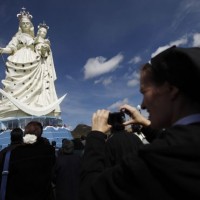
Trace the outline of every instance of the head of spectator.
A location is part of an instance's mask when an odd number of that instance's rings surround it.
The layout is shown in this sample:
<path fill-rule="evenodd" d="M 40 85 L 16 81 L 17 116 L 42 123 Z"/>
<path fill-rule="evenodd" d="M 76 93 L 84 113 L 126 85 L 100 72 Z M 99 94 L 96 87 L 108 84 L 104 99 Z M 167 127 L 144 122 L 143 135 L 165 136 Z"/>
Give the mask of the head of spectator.
<path fill-rule="evenodd" d="M 56 147 L 56 141 L 53 140 L 51 143 L 51 144 L 55 149 Z"/>
<path fill-rule="evenodd" d="M 42 139 L 43 127 L 41 123 L 37 121 L 32 121 L 28 123 L 25 127 L 24 135 L 23 139 L 24 143 L 30 144 L 35 143 L 35 142 L 40 140 L 41 141 Z"/>
<path fill-rule="evenodd" d="M 74 150 L 74 145 L 73 141 L 67 139 L 63 139 L 62 142 L 61 153 L 64 154 L 73 154 Z"/>
<path fill-rule="evenodd" d="M 198 92 L 200 83 L 200 48 L 196 47 L 188 48 L 181 48 L 174 46 L 167 49 L 151 59 L 150 63 L 147 63 L 142 67 L 140 75 L 140 90 L 143 95 L 143 99 L 141 107 L 149 112 L 149 118 L 151 122 L 151 126 L 159 129 L 168 127 L 174 124 L 177 120 L 186 116 L 186 115 L 198 113 L 200 112 L 200 96 Z"/>
<path fill-rule="evenodd" d="M 23 134 L 24 134 L 22 129 L 20 128 L 15 128 L 11 131 L 10 135 L 11 141 L 11 145 L 14 144 L 18 144 L 23 143 Z"/>
<path fill-rule="evenodd" d="M 32 121 L 30 122 L 26 125 L 24 133 L 25 135 L 28 134 L 36 135 L 37 137 L 41 137 L 43 132 L 43 127 L 41 123 L 37 121 Z"/>
<path fill-rule="evenodd" d="M 76 128 L 72 130 L 71 133 L 74 139 L 75 138 L 81 138 L 81 136 L 85 136 L 86 137 L 91 130 L 91 126 L 84 124 L 79 124 L 75 127 Z"/>

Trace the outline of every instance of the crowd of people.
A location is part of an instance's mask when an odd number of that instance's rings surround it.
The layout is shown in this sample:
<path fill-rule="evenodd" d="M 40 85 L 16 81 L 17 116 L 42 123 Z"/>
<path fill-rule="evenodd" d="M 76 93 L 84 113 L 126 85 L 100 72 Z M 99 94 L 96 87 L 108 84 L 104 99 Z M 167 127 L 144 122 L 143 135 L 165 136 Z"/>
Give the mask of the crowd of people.
<path fill-rule="evenodd" d="M 62 200 L 66 199 L 78 200 L 80 176 L 82 148 L 81 149 L 76 147 L 77 141 L 65 139 L 63 139 L 61 148 L 56 152 L 56 146 L 46 138 L 42 137 L 43 127 L 41 123 L 37 121 L 31 121 L 26 126 L 24 131 L 20 128 L 14 128 L 10 133 L 10 144 L 0 152 L 0 172 L 2 175 L 0 179 L 1 189 L 3 185 L 2 182 L 4 174 L 4 166 L 7 161 L 5 161 L 7 152 L 11 151 L 7 179 L 7 183 L 3 199 L 3 189 L 0 197 L 1 200 L 6 199 L 25 200 L 38 200 L 42 199 L 53 200 Z M 75 150 L 79 150 L 79 152 L 75 152 Z M 78 141 L 82 144 L 81 140 Z"/>

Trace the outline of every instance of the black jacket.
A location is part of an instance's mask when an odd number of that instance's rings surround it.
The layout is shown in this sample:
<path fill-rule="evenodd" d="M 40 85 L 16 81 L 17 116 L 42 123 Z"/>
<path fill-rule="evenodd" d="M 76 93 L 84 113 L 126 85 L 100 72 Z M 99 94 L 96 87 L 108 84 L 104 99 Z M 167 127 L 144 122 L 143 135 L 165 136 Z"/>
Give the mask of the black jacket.
<path fill-rule="evenodd" d="M 32 144 L 24 144 L 19 146 L 12 150 L 10 158 L 9 172 L 7 184 L 6 196 L 6 200 L 43 200 L 50 199 L 51 192 L 51 186 L 52 172 L 55 161 L 55 151 L 53 147 L 47 143 L 41 138 L 36 143 Z M 3 163 L 0 164 L 3 165 Z"/>
<path fill-rule="evenodd" d="M 200 191 L 199 187 L 200 183 L 200 124 L 192 124 L 184 126 L 182 125 L 172 127 L 163 131 L 159 138 L 160 139 L 154 139 L 152 143 L 144 145 L 139 148 L 138 152 L 124 156 L 121 163 L 109 168 L 106 167 L 105 162 L 105 136 L 99 132 L 91 132 L 87 138 L 84 157 L 83 156 L 81 179 L 81 189 L 80 196 L 81 200 L 124 200 L 151 199 L 155 200 L 166 199 L 200 199 Z"/>
<path fill-rule="evenodd" d="M 56 200 L 78 200 L 79 189 L 80 179 L 80 171 L 81 157 L 77 154 L 59 154 L 56 160 L 55 168 L 54 173 L 54 182 L 56 190 Z"/>
<path fill-rule="evenodd" d="M 122 130 L 124 131 L 117 131 L 109 136 L 109 137 L 106 141 L 106 148 L 105 152 L 106 156 L 106 166 L 108 167 L 113 166 L 119 163 L 125 155 L 132 153 L 137 152 L 140 146 L 143 145 L 143 144 L 139 137 L 137 136 L 133 133 Z"/>

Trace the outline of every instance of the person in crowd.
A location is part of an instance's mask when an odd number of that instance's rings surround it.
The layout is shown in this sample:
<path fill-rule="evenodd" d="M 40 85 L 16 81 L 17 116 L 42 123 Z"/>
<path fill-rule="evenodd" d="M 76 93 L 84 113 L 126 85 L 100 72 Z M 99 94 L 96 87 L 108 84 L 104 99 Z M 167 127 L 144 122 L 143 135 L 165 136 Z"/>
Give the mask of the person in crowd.
<path fill-rule="evenodd" d="M 23 140 L 24 144 L 17 147 L 11 151 L 9 170 L 6 192 L 6 200 L 26 200 L 24 199 L 33 200 L 49 200 L 53 199 L 53 194 L 51 182 L 53 169 L 55 162 L 55 149 L 46 139 L 42 137 L 43 128 L 41 123 L 36 121 L 32 121 L 27 124 L 25 128 Z"/>
<path fill-rule="evenodd" d="M 138 136 L 143 143 L 148 143 L 148 141 L 146 139 L 144 133 L 143 135 L 141 128 L 142 130 L 142 126 L 141 126 L 137 124 L 132 124 L 131 126 L 131 130 L 130 128 L 131 132 L 132 132 L 137 136 Z"/>
<path fill-rule="evenodd" d="M 33 143 L 31 142 L 29 142 L 29 136 L 34 136 L 36 141 L 42 143 L 42 144 L 46 144 L 50 145 L 50 143 L 48 139 L 44 137 L 42 137 L 43 131 L 43 127 L 41 123 L 37 121 L 32 121 L 28 123 L 25 127 L 24 134 L 25 136 L 23 138 L 23 142 L 26 143 Z M 26 142 L 26 138 L 28 138 L 28 142 Z M 34 144 L 36 142 L 34 141 L 33 141 Z"/>
<path fill-rule="evenodd" d="M 107 138 L 106 141 L 105 149 L 106 167 L 110 167 L 115 165 L 118 163 L 120 163 L 124 155 L 126 155 L 130 153 L 135 152 L 138 150 L 139 146 L 143 144 L 139 137 L 134 134 L 134 132 L 128 132 L 123 124 L 125 120 L 125 113 L 123 112 L 115 112 L 109 114 L 108 122 L 111 126 L 110 133 Z"/>
<path fill-rule="evenodd" d="M 18 128 L 15 128 L 11 131 L 10 136 L 11 141 L 11 145 L 20 144 L 24 143 L 23 142 L 23 136 L 24 134 L 22 129 L 17 127 Z"/>
<path fill-rule="evenodd" d="M 124 105 L 119 108 L 124 109 L 130 115 L 130 119 L 123 123 L 124 125 L 137 124 L 147 127 L 160 132 L 152 140 L 149 144 L 141 145 L 137 152 L 124 156 L 120 163 L 108 168 L 105 165 L 105 147 L 107 134 L 112 127 L 108 123 L 109 110 L 99 109 L 93 114 L 92 121 L 92 130 L 87 137 L 86 142 L 85 151 L 82 162 L 80 193 L 80 200 L 93 199 L 104 200 L 117 199 L 122 200 L 135 199 L 168 199 L 200 199 L 200 191 L 199 189 L 200 181 L 200 96 L 198 93 L 200 82 L 200 47 L 182 48 L 174 46 L 165 50 L 154 57 L 147 63 L 142 66 L 140 72 L 140 90 L 143 96 L 141 107 L 149 112 L 149 119 L 144 118 L 138 110 L 130 105 Z"/>
<path fill-rule="evenodd" d="M 83 143 L 81 138 L 75 138 L 71 141 L 74 143 L 74 153 L 80 155 L 82 155 L 84 151 L 84 143 Z"/>
<path fill-rule="evenodd" d="M 8 152 L 8 151 L 13 149 L 19 145 L 21 145 L 23 142 L 23 134 L 24 134 L 22 129 L 17 127 L 18 128 L 14 128 L 10 133 L 10 144 L 6 147 L 0 151 L 0 163 L 4 162 L 3 161 L 4 155 L 5 157 L 6 152 Z M 0 169 L 1 171 L 3 170 L 1 169 Z"/>
<path fill-rule="evenodd" d="M 53 182 L 55 186 L 56 200 L 78 200 L 79 190 L 80 175 L 81 159 L 80 155 L 74 153 L 74 145 L 73 141 L 67 139 L 63 139 L 62 144 L 62 146 L 57 157 L 55 166 Z"/>
<path fill-rule="evenodd" d="M 83 146 L 85 146 L 86 138 L 88 136 L 83 135 L 82 134 L 80 138 L 81 140 L 81 144 L 82 142 Z"/>
<path fill-rule="evenodd" d="M 56 141 L 52 140 L 54 141 L 51 141 L 51 145 L 54 147 L 55 151 L 55 154 L 57 157 L 58 153 L 59 149 L 60 150 L 58 146 L 57 145 Z"/>
<path fill-rule="evenodd" d="M 51 141 L 51 145 L 55 148 L 56 148 L 56 141 L 52 140 L 54 141 Z"/>
<path fill-rule="evenodd" d="M 23 138 L 24 134 L 22 129 L 18 127 L 13 129 L 12 129 L 10 133 L 10 144 L 1 151 L 1 153 L 3 152 L 7 152 L 7 150 L 15 148 L 15 146 L 17 146 L 23 143 Z"/>
<path fill-rule="evenodd" d="M 85 140 L 88 134 L 91 130 L 91 126 L 84 124 L 79 124 L 75 127 L 76 128 L 72 130 L 71 133 L 74 139 L 72 140 L 74 143 L 74 152 L 80 155 L 83 155 L 85 143 L 87 141 Z"/>
<path fill-rule="evenodd" d="M 13 129 L 12 129 L 10 133 L 10 145 L 9 146 L 17 144 L 22 144 L 23 143 L 23 139 L 24 133 L 22 129 L 18 127 Z"/>

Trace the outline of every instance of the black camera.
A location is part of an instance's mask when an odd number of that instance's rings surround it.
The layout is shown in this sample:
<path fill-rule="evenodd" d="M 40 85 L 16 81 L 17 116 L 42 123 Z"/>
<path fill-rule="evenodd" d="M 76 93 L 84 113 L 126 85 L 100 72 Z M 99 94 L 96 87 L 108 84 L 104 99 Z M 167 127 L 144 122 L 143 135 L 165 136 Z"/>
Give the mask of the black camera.
<path fill-rule="evenodd" d="M 125 113 L 122 111 L 118 112 L 109 113 L 108 121 L 108 125 L 109 123 L 112 127 L 112 130 L 122 130 L 124 129 L 124 125 L 123 124 L 125 121 Z"/>

